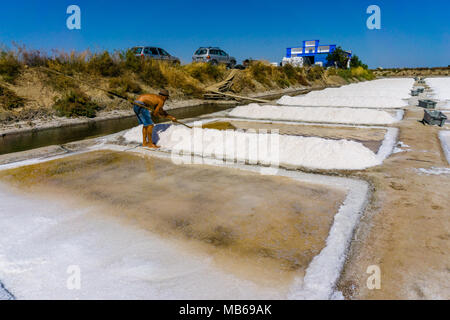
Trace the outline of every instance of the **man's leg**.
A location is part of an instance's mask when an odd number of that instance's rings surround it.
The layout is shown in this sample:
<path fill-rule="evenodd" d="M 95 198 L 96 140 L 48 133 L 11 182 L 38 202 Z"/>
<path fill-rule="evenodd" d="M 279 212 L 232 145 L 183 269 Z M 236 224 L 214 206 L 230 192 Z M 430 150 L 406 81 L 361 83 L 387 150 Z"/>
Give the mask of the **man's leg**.
<path fill-rule="evenodd" d="M 159 148 L 159 146 L 155 145 L 153 142 L 152 138 L 152 134 L 154 126 L 155 125 L 151 125 L 147 127 L 147 135 L 148 143 L 147 147 L 154 148 Z"/>
<path fill-rule="evenodd" d="M 147 126 L 143 126 L 142 130 L 143 142 L 143 146 L 146 146 L 147 144 L 147 134 L 148 128 Z"/>

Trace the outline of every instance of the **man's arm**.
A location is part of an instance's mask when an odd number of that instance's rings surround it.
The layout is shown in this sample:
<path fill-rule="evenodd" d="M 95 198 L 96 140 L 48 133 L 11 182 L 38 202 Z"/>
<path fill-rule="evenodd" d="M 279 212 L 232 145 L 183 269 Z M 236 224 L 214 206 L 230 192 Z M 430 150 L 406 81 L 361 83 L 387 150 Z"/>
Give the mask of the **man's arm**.
<path fill-rule="evenodd" d="M 156 107 L 154 113 L 155 115 L 159 117 L 163 117 L 168 119 L 172 121 L 176 121 L 177 119 L 174 117 L 170 115 L 164 110 L 162 108 L 164 104 L 164 102 L 160 101 Z"/>
<path fill-rule="evenodd" d="M 162 115 L 161 111 L 164 104 L 164 101 L 159 101 L 156 107 L 155 108 L 154 112 L 156 116 Z"/>

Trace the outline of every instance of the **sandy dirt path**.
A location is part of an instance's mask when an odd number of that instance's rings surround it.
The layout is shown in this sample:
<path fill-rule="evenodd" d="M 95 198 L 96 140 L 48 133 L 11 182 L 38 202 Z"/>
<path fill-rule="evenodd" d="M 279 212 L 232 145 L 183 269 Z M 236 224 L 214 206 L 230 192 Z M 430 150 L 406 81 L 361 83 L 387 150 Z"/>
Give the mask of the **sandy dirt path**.
<path fill-rule="evenodd" d="M 438 135 L 441 128 L 434 126 L 425 126 L 418 122 L 423 116 L 423 109 L 415 107 L 409 107 L 405 114 L 405 119 L 395 126 L 400 129 L 399 140 L 409 146 L 409 151 L 393 154 L 382 165 L 360 172 L 358 176 L 371 182 L 374 188 L 372 201 L 354 237 L 349 256 L 338 286 L 346 298 L 355 299 L 450 299 L 450 174 L 433 175 L 420 172 L 419 168 L 449 168 Z M 370 265 L 379 265 L 381 272 L 381 289 L 369 290 L 367 286 L 367 280 L 370 275 L 365 272 Z"/>

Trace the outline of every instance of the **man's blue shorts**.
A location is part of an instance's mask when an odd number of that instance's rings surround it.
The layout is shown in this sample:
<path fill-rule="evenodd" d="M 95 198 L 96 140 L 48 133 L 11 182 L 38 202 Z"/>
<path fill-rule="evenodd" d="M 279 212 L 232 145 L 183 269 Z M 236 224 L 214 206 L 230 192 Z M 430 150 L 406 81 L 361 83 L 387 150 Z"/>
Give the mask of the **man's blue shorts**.
<path fill-rule="evenodd" d="M 152 120 L 151 115 L 149 110 L 143 107 L 140 107 L 136 105 L 134 105 L 134 111 L 138 119 L 139 124 L 142 124 L 144 127 L 154 125 L 153 121 Z M 142 104 L 144 104 L 143 103 L 139 101 L 135 101 L 135 103 Z"/>

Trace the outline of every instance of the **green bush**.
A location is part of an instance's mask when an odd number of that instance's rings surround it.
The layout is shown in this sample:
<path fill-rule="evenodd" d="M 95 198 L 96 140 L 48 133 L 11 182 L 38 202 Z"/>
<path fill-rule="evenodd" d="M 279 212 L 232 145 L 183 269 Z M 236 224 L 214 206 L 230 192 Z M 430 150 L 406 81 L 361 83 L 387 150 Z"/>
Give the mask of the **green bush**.
<path fill-rule="evenodd" d="M 345 80 L 348 81 L 352 78 L 352 74 L 350 69 L 337 69 L 337 72 L 338 76 L 339 76 Z"/>
<path fill-rule="evenodd" d="M 124 77 L 113 78 L 109 80 L 109 86 L 111 90 L 121 95 L 126 95 L 126 93 L 131 93 L 138 94 L 142 92 L 142 88 L 140 87 L 138 83 L 134 82 L 131 78 L 127 76 L 122 76 Z"/>
<path fill-rule="evenodd" d="M 1 86 L 0 87 L 0 105 L 3 109 L 10 110 L 24 106 L 26 101 L 25 99 L 18 96 L 11 90 L 5 87 Z"/>
<path fill-rule="evenodd" d="M 312 67 L 307 71 L 307 79 L 311 81 L 318 80 L 322 79 L 324 72 L 324 68 L 318 65 L 316 65 Z"/>
<path fill-rule="evenodd" d="M 27 50 L 24 48 L 19 48 L 19 53 L 21 62 L 26 65 L 30 67 L 44 66 L 48 66 L 48 62 L 49 58 L 38 50 Z"/>
<path fill-rule="evenodd" d="M 255 89 L 255 85 L 251 76 L 249 73 L 244 71 L 239 73 L 234 80 L 231 88 L 232 90 L 233 91 L 238 93 L 241 92 L 246 91 L 250 91 Z"/>
<path fill-rule="evenodd" d="M 353 78 L 355 78 L 359 80 L 371 80 L 375 79 L 375 76 L 373 72 L 366 69 L 360 66 L 360 67 L 349 69 L 338 69 L 337 72 L 338 75 L 347 81 L 349 81 Z"/>
<path fill-rule="evenodd" d="M 348 54 L 339 46 L 332 52 L 327 55 L 327 59 L 329 62 L 336 63 L 338 68 L 346 68 L 348 60 Z"/>
<path fill-rule="evenodd" d="M 121 69 L 118 63 L 115 62 L 107 51 L 102 52 L 104 53 L 99 54 L 95 54 L 89 59 L 88 64 L 88 68 L 89 72 L 103 76 L 108 77 L 115 77 L 121 75 Z"/>
<path fill-rule="evenodd" d="M 288 78 L 291 83 L 296 84 L 300 84 L 305 86 L 309 85 L 309 84 L 304 74 L 304 69 L 299 67 L 295 67 L 289 64 L 287 64 L 282 67 L 284 72 Z"/>
<path fill-rule="evenodd" d="M 367 70 L 368 68 L 368 66 L 361 61 L 357 55 L 353 55 L 353 56 L 350 62 L 350 67 L 353 68 L 361 67 Z"/>
<path fill-rule="evenodd" d="M 203 90 L 192 83 L 191 83 L 186 82 L 182 84 L 181 89 L 182 91 L 186 96 L 190 96 L 196 98 L 202 98 L 203 96 Z"/>
<path fill-rule="evenodd" d="M 223 79 L 226 73 L 226 67 L 223 65 L 213 65 L 209 63 L 192 63 L 182 67 L 185 72 L 190 76 L 202 83 L 213 82 L 211 81 L 217 82 Z"/>
<path fill-rule="evenodd" d="M 73 80 L 62 75 L 55 74 L 49 72 L 43 80 L 44 83 L 52 88 L 57 91 L 62 93 L 72 89 L 78 89 L 79 87 L 78 83 L 77 83 Z"/>
<path fill-rule="evenodd" d="M 127 69 L 133 72 L 137 73 L 140 71 L 142 64 L 143 59 L 140 57 L 136 56 L 134 52 L 132 50 L 128 50 L 125 52 L 118 53 L 121 60 L 122 65 Z"/>
<path fill-rule="evenodd" d="M 270 75 L 271 75 L 272 68 L 271 66 L 266 64 L 261 61 L 255 61 L 250 64 L 250 65 L 248 69 L 251 74 L 256 81 L 267 87 L 271 87 Z"/>
<path fill-rule="evenodd" d="M 0 51 L 0 75 L 3 79 L 4 81 L 12 83 L 15 81 L 20 74 L 22 67 L 16 56 L 11 52 Z"/>
<path fill-rule="evenodd" d="M 72 90 L 60 99 L 58 99 L 53 107 L 57 112 L 61 116 L 69 117 L 84 116 L 89 118 L 93 118 L 96 116 L 96 112 L 101 108 L 95 103 L 87 96 L 79 90 Z"/>
<path fill-rule="evenodd" d="M 164 75 L 161 70 L 160 62 L 152 59 L 145 59 L 142 63 L 140 73 L 139 71 L 139 76 L 142 81 L 151 87 L 155 87 L 158 88 L 167 86 L 168 82 L 167 78 Z"/>
<path fill-rule="evenodd" d="M 297 73 L 295 67 L 290 64 L 286 64 L 281 68 L 283 72 L 287 77 L 289 80 L 296 79 L 297 75 Z"/>

